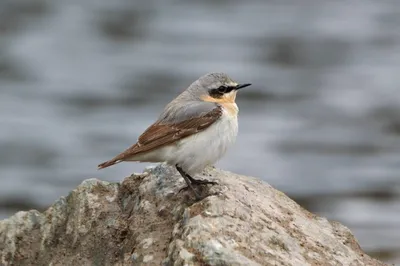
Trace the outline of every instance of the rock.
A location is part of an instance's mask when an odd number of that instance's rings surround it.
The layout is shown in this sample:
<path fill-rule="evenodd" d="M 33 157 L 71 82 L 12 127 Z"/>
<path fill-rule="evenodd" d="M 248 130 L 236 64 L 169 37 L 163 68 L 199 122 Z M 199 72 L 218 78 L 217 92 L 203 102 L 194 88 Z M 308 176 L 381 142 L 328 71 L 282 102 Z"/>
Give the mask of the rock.
<path fill-rule="evenodd" d="M 205 198 L 196 202 L 190 190 L 178 191 L 184 186 L 184 182 L 174 169 L 165 165 L 160 165 L 141 174 L 136 174 L 127 178 L 120 184 L 110 183 L 93 179 L 86 180 L 67 196 L 60 199 L 43 214 L 37 211 L 19 212 L 10 218 L 0 222 L 0 265 L 296 265 L 385 265 L 364 253 L 349 230 L 342 225 L 316 216 L 303 209 L 285 195 L 258 179 L 238 175 L 213 168 L 206 169 L 203 174 L 206 178 L 216 180 L 220 185 L 198 188 Z"/>

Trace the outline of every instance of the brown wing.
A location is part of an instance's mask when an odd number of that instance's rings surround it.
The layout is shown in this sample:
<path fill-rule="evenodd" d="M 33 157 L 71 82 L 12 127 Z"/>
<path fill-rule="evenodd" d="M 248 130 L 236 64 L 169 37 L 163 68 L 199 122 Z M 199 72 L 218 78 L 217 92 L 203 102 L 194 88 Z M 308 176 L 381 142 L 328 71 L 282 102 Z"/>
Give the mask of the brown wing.
<path fill-rule="evenodd" d="M 219 107 L 216 108 L 202 116 L 193 118 L 174 124 L 164 124 L 160 122 L 153 124 L 139 137 L 138 142 L 126 150 L 109 161 L 103 163 L 97 166 L 100 169 L 108 167 L 142 152 L 147 152 L 175 142 L 179 140 L 199 132 L 205 129 L 215 122 L 222 114 L 222 109 Z"/>

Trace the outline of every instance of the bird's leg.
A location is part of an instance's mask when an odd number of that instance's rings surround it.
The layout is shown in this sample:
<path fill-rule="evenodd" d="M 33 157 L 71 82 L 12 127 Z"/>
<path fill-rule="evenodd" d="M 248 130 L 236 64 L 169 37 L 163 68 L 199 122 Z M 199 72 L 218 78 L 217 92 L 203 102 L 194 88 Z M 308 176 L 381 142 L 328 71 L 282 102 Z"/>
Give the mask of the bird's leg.
<path fill-rule="evenodd" d="M 201 198 L 198 192 L 194 189 L 188 176 L 182 169 L 182 168 L 177 165 L 176 164 L 176 168 L 178 172 L 179 172 L 186 182 L 188 186 L 194 193 L 196 197 L 196 199 L 201 199 Z"/>
<path fill-rule="evenodd" d="M 218 184 L 217 182 L 205 180 L 194 179 L 194 178 L 187 174 L 186 175 L 188 179 L 189 179 L 192 184 L 199 185 L 205 185 L 209 184 L 214 185 Z"/>

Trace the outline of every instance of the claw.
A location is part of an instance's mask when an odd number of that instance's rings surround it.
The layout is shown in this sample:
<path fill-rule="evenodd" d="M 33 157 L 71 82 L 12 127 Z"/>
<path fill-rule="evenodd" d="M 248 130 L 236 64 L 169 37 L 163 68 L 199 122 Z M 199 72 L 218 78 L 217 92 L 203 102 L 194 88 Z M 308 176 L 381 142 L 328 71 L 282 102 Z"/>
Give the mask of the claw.
<path fill-rule="evenodd" d="M 181 169 L 177 164 L 176 167 L 176 168 L 181 175 L 184 179 L 187 184 L 187 187 L 185 187 L 179 190 L 179 192 L 188 188 L 190 188 L 193 192 L 194 193 L 197 200 L 201 200 L 202 198 L 199 193 L 195 190 L 193 186 L 196 185 L 207 185 L 209 184 L 214 185 L 218 184 L 217 182 L 205 180 L 198 180 L 193 178 L 188 174 Z"/>
<path fill-rule="evenodd" d="M 192 187 L 186 186 L 182 188 L 177 192 L 180 193 L 185 190 L 189 190 L 188 189 L 192 190 L 195 195 L 195 196 L 197 200 L 201 200 L 202 198 L 198 192 L 194 189 L 190 188 Z"/>
<path fill-rule="evenodd" d="M 184 186 L 186 187 L 182 187 L 178 192 L 178 193 L 182 193 L 181 192 L 190 188 L 189 186 Z"/>
<path fill-rule="evenodd" d="M 193 179 L 193 178 L 190 180 L 192 184 L 199 185 L 209 185 L 207 184 L 213 185 L 217 185 L 218 183 L 214 181 L 203 180 Z"/>

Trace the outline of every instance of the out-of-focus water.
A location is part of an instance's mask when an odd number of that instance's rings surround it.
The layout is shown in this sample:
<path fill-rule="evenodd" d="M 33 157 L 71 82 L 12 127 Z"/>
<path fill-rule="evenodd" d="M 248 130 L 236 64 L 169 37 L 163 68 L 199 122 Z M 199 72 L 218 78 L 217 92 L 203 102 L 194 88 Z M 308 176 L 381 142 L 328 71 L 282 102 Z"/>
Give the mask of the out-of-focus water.
<path fill-rule="evenodd" d="M 354 232 L 364 250 L 386 261 L 400 263 L 400 44 L 400 2 L 392 1 L 229 1 L 135 1 L 7 0 L 0 3 L 0 214 L 2 219 L 18 211 L 33 208 L 44 209 L 60 196 L 65 195 L 84 179 L 93 177 L 117 182 L 134 172 L 141 172 L 146 164 L 127 163 L 101 171 L 96 170 L 97 164 L 108 159 L 134 143 L 141 132 L 154 121 L 164 105 L 200 76 L 211 71 L 224 71 L 239 82 L 250 82 L 254 85 L 240 92 L 238 103 L 240 110 L 240 133 L 236 145 L 217 166 L 235 172 L 259 177 L 287 194 L 312 211 L 343 223 Z"/>

